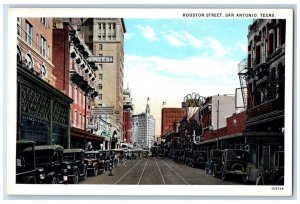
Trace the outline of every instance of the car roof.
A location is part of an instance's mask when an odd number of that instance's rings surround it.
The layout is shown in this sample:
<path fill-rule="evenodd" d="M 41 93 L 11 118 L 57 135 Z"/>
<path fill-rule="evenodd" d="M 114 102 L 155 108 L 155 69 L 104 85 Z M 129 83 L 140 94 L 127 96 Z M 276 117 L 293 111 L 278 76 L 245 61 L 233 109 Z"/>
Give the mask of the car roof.
<path fill-rule="evenodd" d="M 34 144 L 35 142 L 36 141 L 28 140 L 19 140 L 18 139 L 17 144 L 28 144 L 26 143 Z"/>
<path fill-rule="evenodd" d="M 72 153 L 85 152 L 83 149 L 64 149 L 64 153 Z"/>
<path fill-rule="evenodd" d="M 37 151 L 42 150 L 49 150 L 49 149 L 51 150 L 64 151 L 64 148 L 62 146 L 58 145 L 37 145 L 39 146 L 35 146 L 35 150 Z M 32 151 L 32 147 L 27 147 L 29 148 L 24 149 L 24 151 Z"/>

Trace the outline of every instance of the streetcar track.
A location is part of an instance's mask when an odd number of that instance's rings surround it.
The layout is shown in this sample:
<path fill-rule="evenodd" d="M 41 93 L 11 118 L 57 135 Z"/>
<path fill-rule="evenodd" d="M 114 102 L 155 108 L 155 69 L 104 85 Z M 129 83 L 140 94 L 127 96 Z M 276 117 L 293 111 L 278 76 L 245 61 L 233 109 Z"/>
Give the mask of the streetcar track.
<path fill-rule="evenodd" d="M 180 178 L 187 184 L 190 185 L 182 176 L 179 175 L 181 174 L 179 174 L 169 166 L 169 164 L 161 159 L 161 161 L 165 163 L 168 168 L 172 171 Z"/>
<path fill-rule="evenodd" d="M 157 162 L 156 158 L 155 157 L 155 161 L 158 168 L 160 174 L 163 182 L 165 186 L 165 181 L 163 177 L 162 173 Z"/>
<path fill-rule="evenodd" d="M 146 168 L 149 158 L 150 157 L 148 157 L 144 167 L 141 175 L 137 184 L 139 185 L 142 177 Z"/>
<path fill-rule="evenodd" d="M 119 180 L 114 183 L 114 184 L 118 184 L 123 178 L 129 174 L 129 172 L 130 172 L 143 160 L 141 160 L 138 162 L 125 173 Z"/>

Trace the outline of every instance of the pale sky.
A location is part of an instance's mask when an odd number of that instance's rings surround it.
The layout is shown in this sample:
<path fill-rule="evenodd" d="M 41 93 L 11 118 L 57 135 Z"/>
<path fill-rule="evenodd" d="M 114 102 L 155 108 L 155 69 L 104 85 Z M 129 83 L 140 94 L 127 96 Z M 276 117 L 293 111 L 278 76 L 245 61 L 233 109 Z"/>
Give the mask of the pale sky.
<path fill-rule="evenodd" d="M 247 57 L 247 38 L 248 26 L 254 21 L 250 19 L 228 19 L 224 20 L 220 19 L 216 20 L 210 19 L 194 19 L 190 20 L 182 19 L 125 19 L 126 32 L 125 36 L 124 88 L 126 88 L 128 82 L 134 106 L 134 114 L 138 114 L 145 111 L 148 96 L 151 100 L 150 103 L 151 113 L 156 118 L 156 135 L 160 135 L 162 102 L 166 102 L 165 107 L 181 107 L 181 103 L 186 95 L 194 92 L 205 97 L 220 94 L 235 94 L 235 88 L 239 88 L 239 79 L 237 73 L 238 67 L 238 63 Z"/>

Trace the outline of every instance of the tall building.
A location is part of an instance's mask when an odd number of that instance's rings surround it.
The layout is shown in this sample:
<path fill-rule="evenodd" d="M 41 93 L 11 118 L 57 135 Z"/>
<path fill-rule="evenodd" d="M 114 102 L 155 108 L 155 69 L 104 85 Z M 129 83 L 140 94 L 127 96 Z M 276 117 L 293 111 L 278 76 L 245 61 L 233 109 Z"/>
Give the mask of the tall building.
<path fill-rule="evenodd" d="M 281 132 L 284 125 L 284 98 L 285 64 L 285 38 L 286 20 L 275 19 L 269 20 L 257 19 L 253 24 L 249 26 L 248 39 L 248 56 L 247 61 L 243 61 L 239 66 L 239 74 L 242 88 L 244 89 L 243 96 L 247 114 L 246 125 L 246 129 L 250 131 L 268 131 Z"/>
<path fill-rule="evenodd" d="M 124 20 L 120 18 L 89 18 L 82 23 L 81 30 L 84 40 L 88 45 L 94 56 L 105 57 L 110 57 L 111 61 L 101 63 L 97 63 L 98 69 L 95 70 L 96 78 L 96 85 L 99 90 L 99 95 L 95 98 L 94 103 L 95 110 L 100 109 L 104 106 L 113 108 L 112 114 L 110 115 L 111 121 L 117 128 L 119 138 L 121 138 L 122 133 L 123 113 L 123 86 L 124 64 L 124 35 L 126 32 Z"/>
<path fill-rule="evenodd" d="M 17 18 L 17 96 L 18 100 L 17 107 L 17 141 L 22 139 L 35 141 L 37 145 L 52 144 L 58 144 L 66 148 L 70 148 L 71 144 L 70 129 L 70 106 L 73 100 L 67 96 L 67 90 L 62 90 L 59 84 L 64 84 L 64 79 L 55 76 L 53 52 L 53 35 L 52 18 Z"/>
<path fill-rule="evenodd" d="M 131 117 L 133 109 L 132 99 L 131 97 L 131 93 L 129 89 L 129 88 L 125 89 L 124 88 L 123 95 L 123 101 L 124 99 L 123 108 L 123 138 L 120 140 L 123 142 L 129 143 L 129 144 L 133 142 L 131 139 L 132 130 L 131 129 Z"/>
<path fill-rule="evenodd" d="M 103 142 L 104 138 L 91 133 L 90 130 L 90 125 L 92 101 L 99 94 L 95 89 L 95 76 L 94 71 L 95 67 L 95 63 L 87 62 L 87 58 L 91 57 L 92 54 L 88 47 L 80 36 L 78 31 L 68 22 L 62 22 L 61 19 L 54 19 L 55 27 L 53 30 L 53 49 L 53 62 L 55 66 L 53 72 L 57 79 L 60 79 L 56 84 L 57 89 L 67 94 L 73 101 L 70 112 L 71 130 L 71 148 L 80 148 L 85 149 L 93 147 L 95 149 L 100 149 L 100 146 Z"/>
<path fill-rule="evenodd" d="M 175 121 L 179 122 L 181 118 L 185 116 L 186 112 L 186 109 L 184 108 L 163 108 L 162 111 L 161 128 L 161 138 L 163 138 L 170 133 L 173 132 L 173 125 Z"/>
<path fill-rule="evenodd" d="M 140 147 L 145 148 L 149 148 L 154 145 L 155 137 L 155 121 L 154 117 L 150 114 L 150 107 L 148 103 L 147 102 L 145 114 L 144 112 L 138 115 L 133 115 L 132 118 L 133 140 L 137 139 L 136 140 L 136 142 Z"/>

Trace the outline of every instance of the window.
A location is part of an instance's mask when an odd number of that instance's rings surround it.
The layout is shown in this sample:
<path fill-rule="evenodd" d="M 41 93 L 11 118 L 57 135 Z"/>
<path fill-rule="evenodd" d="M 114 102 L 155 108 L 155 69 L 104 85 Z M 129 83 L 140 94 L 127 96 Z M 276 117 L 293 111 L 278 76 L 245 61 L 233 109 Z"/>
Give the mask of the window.
<path fill-rule="evenodd" d="M 99 94 L 99 100 L 102 100 L 102 94 Z"/>
<path fill-rule="evenodd" d="M 101 74 L 99 74 L 99 80 L 102 80 L 103 79 L 103 75 Z"/>
<path fill-rule="evenodd" d="M 75 87 L 74 99 L 74 103 L 77 103 L 77 96 L 78 92 L 77 91 L 77 87 Z"/>
<path fill-rule="evenodd" d="M 93 25 L 89 26 L 89 31 L 92 31 L 93 30 L 93 26 L 91 26 Z"/>
<path fill-rule="evenodd" d="M 82 114 L 80 112 L 79 119 L 79 128 L 82 128 Z"/>
<path fill-rule="evenodd" d="M 89 42 L 92 42 L 93 40 L 93 36 L 91 34 L 89 37 Z"/>
<path fill-rule="evenodd" d="M 98 66 L 100 72 L 101 71 L 103 70 L 103 64 L 99 64 Z"/>
<path fill-rule="evenodd" d="M 77 111 L 74 111 L 73 116 L 73 126 L 76 127 L 77 123 Z"/>
<path fill-rule="evenodd" d="M 47 29 L 49 26 L 49 18 L 41 18 L 41 22 Z"/>
<path fill-rule="evenodd" d="M 21 36 L 22 26 L 22 18 L 19 18 L 18 16 L 17 21 L 17 33 L 20 37 Z"/>
<path fill-rule="evenodd" d="M 99 50 L 103 50 L 103 44 L 99 44 Z"/>
<path fill-rule="evenodd" d="M 31 24 L 27 22 L 26 23 L 26 34 L 27 32 L 26 38 L 26 42 L 31 45 L 32 45 L 33 39 L 33 28 Z"/>
<path fill-rule="evenodd" d="M 103 85 L 101 84 L 97 85 L 99 86 L 99 90 L 102 90 L 103 89 Z"/>
<path fill-rule="evenodd" d="M 41 53 L 43 57 L 44 55 L 44 58 L 47 54 L 47 42 L 45 38 L 41 36 Z"/>
<path fill-rule="evenodd" d="M 80 107 L 81 103 L 81 91 L 78 91 L 78 104 Z"/>

